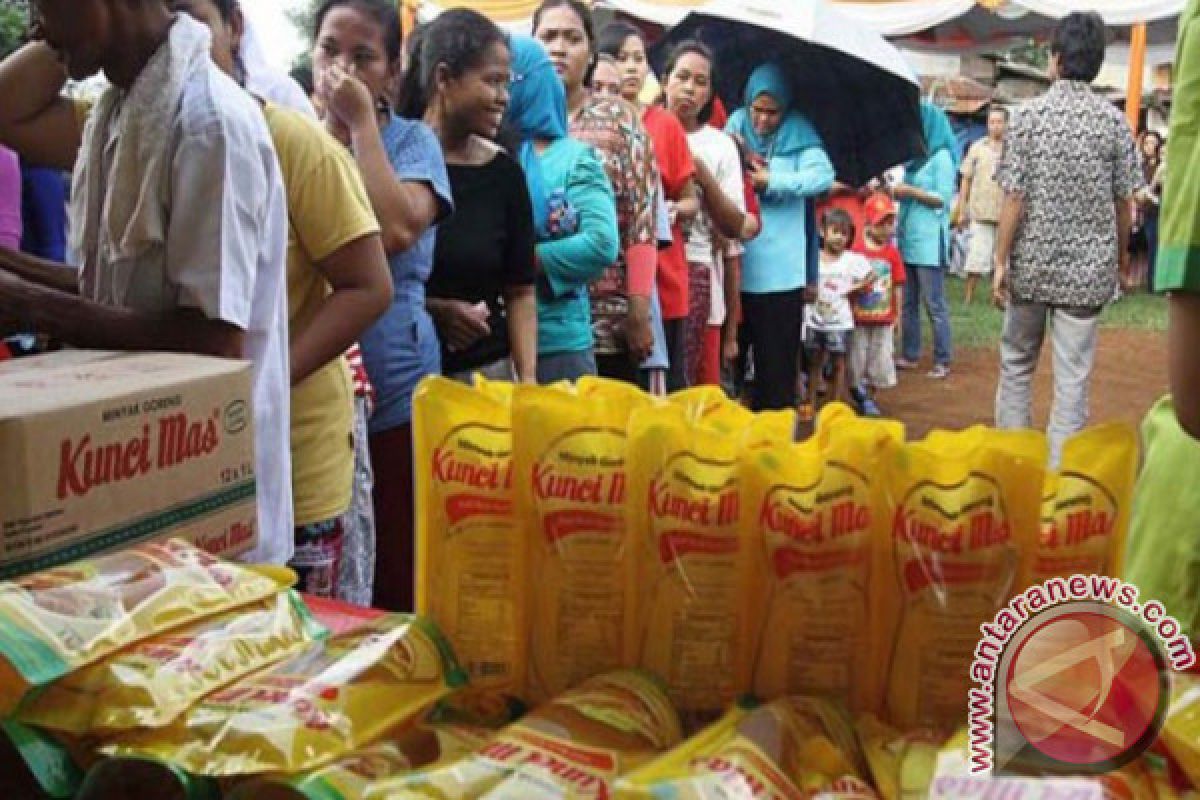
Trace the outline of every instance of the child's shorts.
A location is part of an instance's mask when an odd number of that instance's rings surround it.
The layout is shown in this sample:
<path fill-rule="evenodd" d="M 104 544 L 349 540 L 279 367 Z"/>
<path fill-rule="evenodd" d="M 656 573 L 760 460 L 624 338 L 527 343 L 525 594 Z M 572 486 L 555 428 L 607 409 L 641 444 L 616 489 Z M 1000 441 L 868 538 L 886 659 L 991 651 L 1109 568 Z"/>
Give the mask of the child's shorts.
<path fill-rule="evenodd" d="M 892 325 L 861 325 L 854 331 L 850 349 L 849 364 L 850 377 L 853 386 L 863 387 L 867 386 L 877 389 L 886 389 L 895 387 L 897 380 L 894 358 L 894 338 Z"/>
<path fill-rule="evenodd" d="M 821 331 L 808 328 L 805 335 L 805 348 L 812 353 L 825 352 L 836 355 L 845 355 L 848 351 L 849 339 L 853 331 Z"/>

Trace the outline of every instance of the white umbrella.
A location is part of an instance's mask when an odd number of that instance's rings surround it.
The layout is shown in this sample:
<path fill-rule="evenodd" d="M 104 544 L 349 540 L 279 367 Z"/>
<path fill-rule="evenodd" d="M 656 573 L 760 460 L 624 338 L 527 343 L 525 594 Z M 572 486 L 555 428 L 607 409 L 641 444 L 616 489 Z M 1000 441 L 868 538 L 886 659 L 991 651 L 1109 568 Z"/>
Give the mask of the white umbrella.
<path fill-rule="evenodd" d="M 673 47 L 684 39 L 699 38 L 715 50 L 718 93 L 733 106 L 739 105 L 747 77 L 758 65 L 770 61 L 778 63 L 792 79 L 798 106 L 817 128 L 841 180 L 857 186 L 890 167 L 921 154 L 924 148 L 919 109 L 920 86 L 915 75 L 901 53 L 886 39 L 821 0 L 714 0 L 692 11 L 655 46 L 653 56 L 660 67 Z"/>

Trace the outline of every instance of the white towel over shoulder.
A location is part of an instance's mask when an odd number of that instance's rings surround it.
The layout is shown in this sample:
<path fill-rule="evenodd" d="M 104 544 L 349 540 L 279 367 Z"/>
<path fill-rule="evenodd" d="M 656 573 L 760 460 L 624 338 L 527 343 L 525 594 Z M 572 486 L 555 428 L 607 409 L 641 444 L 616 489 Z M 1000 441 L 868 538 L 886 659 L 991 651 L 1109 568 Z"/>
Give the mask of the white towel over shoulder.
<path fill-rule="evenodd" d="M 111 86 L 100 96 L 85 126 L 80 154 L 75 167 L 71 199 L 71 247 L 80 263 L 85 282 L 102 274 L 101 265 L 133 260 L 165 242 L 168 212 L 163 194 L 170 162 L 171 133 L 180 108 L 184 84 L 194 71 L 207 68 L 210 60 L 210 34 L 207 27 L 185 15 L 177 15 L 166 42 L 153 56 L 128 91 Z M 111 142 L 113 149 L 106 175 L 106 152 Z"/>

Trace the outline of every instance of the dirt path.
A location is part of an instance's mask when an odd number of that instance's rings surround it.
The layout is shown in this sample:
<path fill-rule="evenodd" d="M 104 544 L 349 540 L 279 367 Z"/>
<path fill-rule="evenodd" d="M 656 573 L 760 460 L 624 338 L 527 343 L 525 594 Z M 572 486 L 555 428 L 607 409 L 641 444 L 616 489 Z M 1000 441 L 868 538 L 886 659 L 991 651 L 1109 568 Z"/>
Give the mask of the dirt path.
<path fill-rule="evenodd" d="M 950 379 L 939 381 L 926 378 L 927 363 L 918 371 L 901 373 L 899 387 L 880 396 L 880 404 L 887 415 L 901 420 L 907 425 L 909 438 L 919 438 L 934 427 L 956 429 L 979 423 L 991 424 L 998 373 L 998 349 L 986 348 L 957 353 Z M 1124 329 L 1101 329 L 1091 392 L 1091 422 L 1124 420 L 1137 425 L 1151 405 L 1167 391 L 1166 346 L 1164 333 Z M 1035 425 L 1045 427 L 1052 395 L 1051 355 L 1047 344 L 1043 351 L 1035 384 Z"/>

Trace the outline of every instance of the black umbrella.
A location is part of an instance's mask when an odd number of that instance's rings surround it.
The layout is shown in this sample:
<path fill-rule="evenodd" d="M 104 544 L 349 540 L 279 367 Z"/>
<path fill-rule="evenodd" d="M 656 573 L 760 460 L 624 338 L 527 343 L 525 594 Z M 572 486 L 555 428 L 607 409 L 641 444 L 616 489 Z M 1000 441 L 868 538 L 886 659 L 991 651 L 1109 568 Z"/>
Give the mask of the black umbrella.
<path fill-rule="evenodd" d="M 717 93 L 731 110 L 741 106 L 745 84 L 753 69 L 764 63 L 775 61 L 791 77 L 797 108 L 815 124 L 840 181 L 857 187 L 890 168 L 924 153 L 917 79 L 897 49 L 886 40 L 818 0 L 778 0 L 768 7 L 759 0 L 714 0 L 688 15 L 652 48 L 651 58 L 660 75 L 670 52 L 683 41 L 697 38 L 715 51 Z"/>

